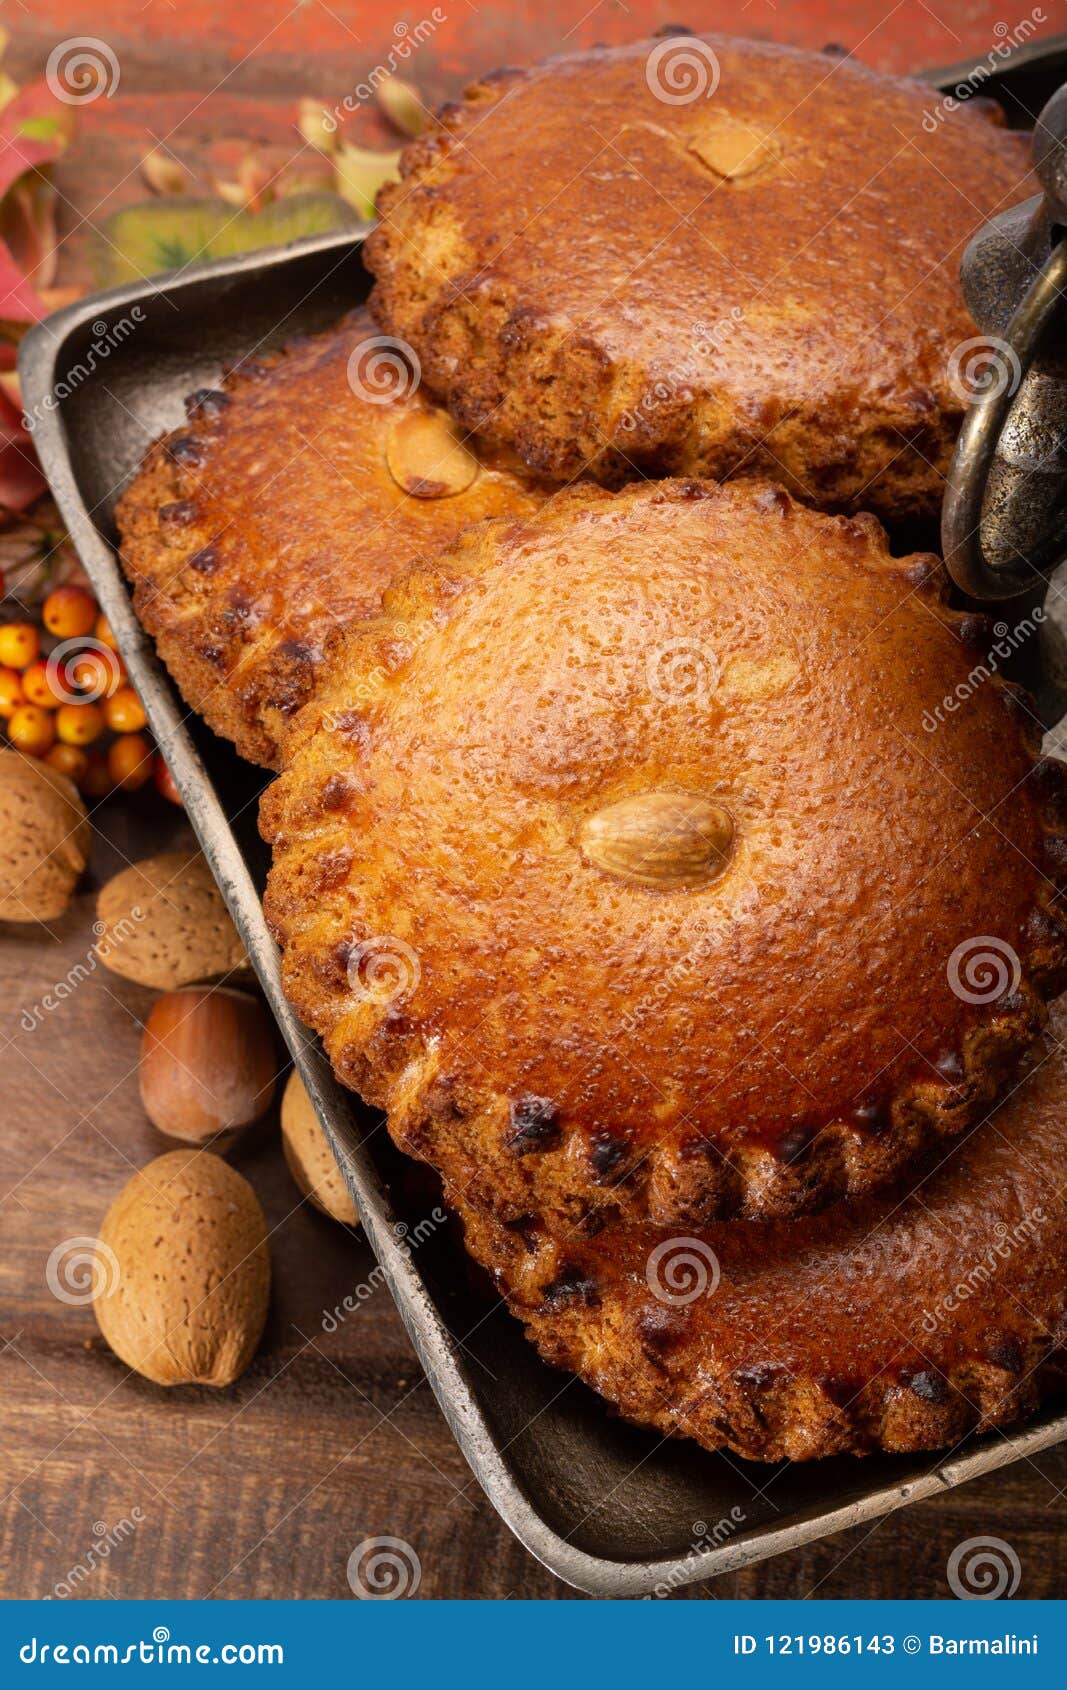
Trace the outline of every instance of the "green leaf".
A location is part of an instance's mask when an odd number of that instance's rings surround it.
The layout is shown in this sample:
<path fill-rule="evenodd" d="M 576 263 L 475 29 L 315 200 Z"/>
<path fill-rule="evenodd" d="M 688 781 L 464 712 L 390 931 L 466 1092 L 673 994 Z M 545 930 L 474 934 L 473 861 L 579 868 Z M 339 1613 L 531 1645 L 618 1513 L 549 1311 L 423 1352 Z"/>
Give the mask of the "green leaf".
<path fill-rule="evenodd" d="M 238 210 L 220 199 L 155 199 L 123 209 L 107 219 L 92 239 L 92 265 L 98 285 L 105 287 L 181 269 L 190 263 L 288 243 L 306 235 L 357 227 L 358 218 L 336 193 L 300 193 L 275 202 L 256 214 Z"/>
<path fill-rule="evenodd" d="M 18 131 L 24 138 L 43 142 L 47 142 L 66 137 L 67 126 L 62 119 L 45 116 L 38 116 L 25 119 L 19 124 Z"/>

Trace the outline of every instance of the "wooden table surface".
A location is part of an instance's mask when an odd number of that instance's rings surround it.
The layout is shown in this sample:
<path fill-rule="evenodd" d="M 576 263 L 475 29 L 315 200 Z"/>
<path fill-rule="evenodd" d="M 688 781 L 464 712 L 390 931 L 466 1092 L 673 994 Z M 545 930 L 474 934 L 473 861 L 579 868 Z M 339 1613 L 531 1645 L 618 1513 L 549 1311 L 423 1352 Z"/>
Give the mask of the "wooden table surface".
<path fill-rule="evenodd" d="M 322 1314 L 365 1280 L 373 1264 L 366 1243 L 297 1201 L 278 1147 L 276 1123 L 235 1160 L 254 1184 L 269 1217 L 275 1289 L 267 1337 L 249 1373 L 230 1390 L 160 1389 L 127 1373 L 99 1338 L 90 1309 L 58 1301 L 46 1284 L 47 1258 L 60 1241 L 95 1234 L 108 1203 L 132 1170 L 168 1147 L 143 1118 L 135 1076 L 141 1028 L 152 994 L 87 965 L 96 890 L 119 867 L 184 836 L 181 814 L 143 794 L 100 809 L 90 875 L 70 912 L 47 930 L 0 925 L 0 1108 L 5 1156 L 0 1194 L 0 1596 L 63 1594 L 77 1565 L 98 1564 L 73 1590 L 84 1597 L 347 1597 L 347 1556 L 362 1539 L 389 1534 L 412 1544 L 423 1566 L 419 1597 L 573 1597 L 511 1537 L 470 1477 L 417 1366 L 387 1291 L 379 1289 L 331 1336 L 322 1331 Z M 0 0 L 0 20 L 14 36 L 8 58 L 19 77 L 39 72 L 52 45 L 80 33 L 108 40 L 123 71 L 116 96 L 85 111 L 79 138 L 60 170 L 64 282 L 84 281 L 88 231 L 108 210 L 141 196 L 135 166 L 156 135 L 196 171 L 221 136 L 295 144 L 291 122 L 299 95 L 339 96 L 382 58 L 395 32 L 389 7 L 344 0 L 241 4 L 234 0 Z M 933 1597 L 947 1594 L 947 1556 L 962 1539 L 992 1535 L 1008 1540 L 1021 1560 L 1020 1598 L 1061 1594 L 1067 1447 L 1017 1465 L 884 1520 L 685 1594 L 689 1597 Z M 755 1 L 682 6 L 686 21 L 818 45 L 839 41 L 886 68 L 950 62 L 994 46 L 1000 1 L 814 0 L 790 7 Z M 675 17 L 676 5 L 547 0 L 535 9 L 464 5 L 406 68 L 431 98 L 452 94 L 468 72 L 595 40 L 626 40 Z M 64 1002 L 27 1032 L 21 1015 L 68 975 L 78 983 Z M 366 138 L 385 139 L 368 116 Z"/>

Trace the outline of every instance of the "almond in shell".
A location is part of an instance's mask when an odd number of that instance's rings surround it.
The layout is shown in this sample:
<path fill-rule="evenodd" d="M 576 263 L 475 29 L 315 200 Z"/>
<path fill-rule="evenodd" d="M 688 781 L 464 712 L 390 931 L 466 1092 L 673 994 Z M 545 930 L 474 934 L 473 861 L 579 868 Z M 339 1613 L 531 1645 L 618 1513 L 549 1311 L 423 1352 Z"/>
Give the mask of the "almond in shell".
<path fill-rule="evenodd" d="M 216 979 L 249 968 L 246 952 L 204 858 L 196 853 L 162 853 L 123 870 L 102 889 L 98 902 L 98 957 L 113 973 L 157 990 L 168 991 L 193 983 Z"/>
<path fill-rule="evenodd" d="M 102 1334 L 121 1362 L 158 1384 L 226 1386 L 236 1380 L 250 1362 L 262 1335 L 268 1307 L 270 1272 L 264 1215 L 250 1184 L 226 1162 L 211 1152 L 182 1149 L 157 1158 L 128 1181 L 109 1209 L 98 1237 L 93 1308 Z"/>
<path fill-rule="evenodd" d="M 333 1218 L 353 1227 L 360 1222 L 357 1209 L 325 1136 L 322 1126 L 298 1071 L 294 1069 L 289 1076 L 281 1106 L 281 1124 L 284 1155 L 294 1181 L 305 1196 L 322 1211 Z"/>
<path fill-rule="evenodd" d="M 91 836 L 86 809 L 71 781 L 45 764 L 13 750 L 0 750 L 0 920 L 26 922 L 51 920 L 63 915 L 89 859 Z"/>

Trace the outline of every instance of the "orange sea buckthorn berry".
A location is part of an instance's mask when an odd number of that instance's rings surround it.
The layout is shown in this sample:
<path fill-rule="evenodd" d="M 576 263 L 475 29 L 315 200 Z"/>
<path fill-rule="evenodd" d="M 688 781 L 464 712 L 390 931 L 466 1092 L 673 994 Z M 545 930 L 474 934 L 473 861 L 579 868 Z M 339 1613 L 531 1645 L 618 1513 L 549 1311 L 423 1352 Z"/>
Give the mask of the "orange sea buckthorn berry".
<path fill-rule="evenodd" d="M 88 753 L 79 747 L 61 742 L 56 742 L 42 759 L 47 765 L 77 783 L 81 781 L 88 767 Z"/>
<path fill-rule="evenodd" d="M 57 709 L 69 700 L 69 693 L 63 688 L 63 677 L 54 664 L 38 659 L 22 673 L 22 688 L 27 702 L 48 709 Z"/>
<path fill-rule="evenodd" d="M 154 771 L 156 787 L 160 794 L 169 801 L 184 808 L 184 801 L 168 765 L 162 755 L 157 752 L 154 759 Z"/>
<path fill-rule="evenodd" d="M 0 718 L 9 718 L 15 709 L 25 702 L 20 675 L 12 668 L 0 668 Z"/>
<path fill-rule="evenodd" d="M 93 632 L 96 640 L 101 644 L 117 651 L 117 643 L 109 621 L 102 611 L 97 617 Z"/>
<path fill-rule="evenodd" d="M 0 625 L 0 665 L 21 671 L 38 658 L 40 650 L 40 642 L 38 630 L 33 624 L 24 622 L 11 622 Z"/>
<path fill-rule="evenodd" d="M 53 713 L 34 705 L 24 704 L 15 709 L 8 721 L 7 730 L 11 743 L 19 750 L 29 755 L 42 757 L 54 744 L 56 729 Z"/>
<path fill-rule="evenodd" d="M 139 698 L 132 687 L 122 685 L 106 701 L 104 708 L 105 717 L 108 727 L 117 734 L 139 733 L 146 725 L 146 714 Z"/>
<path fill-rule="evenodd" d="M 135 790 L 142 786 L 153 776 L 153 754 L 151 744 L 145 736 L 137 733 L 128 733 L 113 741 L 108 752 L 108 770 L 112 780 L 117 787 L 127 791 Z"/>
<path fill-rule="evenodd" d="M 62 639 L 85 636 L 91 632 L 97 620 L 98 608 L 92 595 L 83 588 L 71 584 L 55 588 L 46 598 L 42 608 L 42 619 L 47 630 L 56 637 Z"/>
<path fill-rule="evenodd" d="M 87 767 L 76 783 L 84 798 L 94 801 L 106 797 L 113 789 L 113 782 L 109 771 L 107 755 L 101 750 L 94 748 L 87 753 Z"/>
<path fill-rule="evenodd" d="M 57 736 L 65 743 L 77 746 L 84 746 L 92 743 L 104 731 L 105 721 L 103 712 L 98 704 L 91 702 L 64 705 L 56 714 L 55 725 Z"/>

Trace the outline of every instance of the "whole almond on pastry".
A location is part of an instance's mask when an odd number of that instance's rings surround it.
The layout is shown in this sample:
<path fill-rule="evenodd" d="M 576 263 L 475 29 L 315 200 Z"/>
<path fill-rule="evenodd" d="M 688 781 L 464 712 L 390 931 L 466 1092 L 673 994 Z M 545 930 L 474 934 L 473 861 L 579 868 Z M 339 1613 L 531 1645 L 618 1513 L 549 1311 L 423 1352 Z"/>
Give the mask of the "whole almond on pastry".
<path fill-rule="evenodd" d="M 585 818 L 578 833 L 583 858 L 611 876 L 638 884 L 667 889 L 707 886 L 725 870 L 733 840 L 733 821 L 725 807 L 697 794 L 661 789 L 632 794 L 597 810 Z"/>

